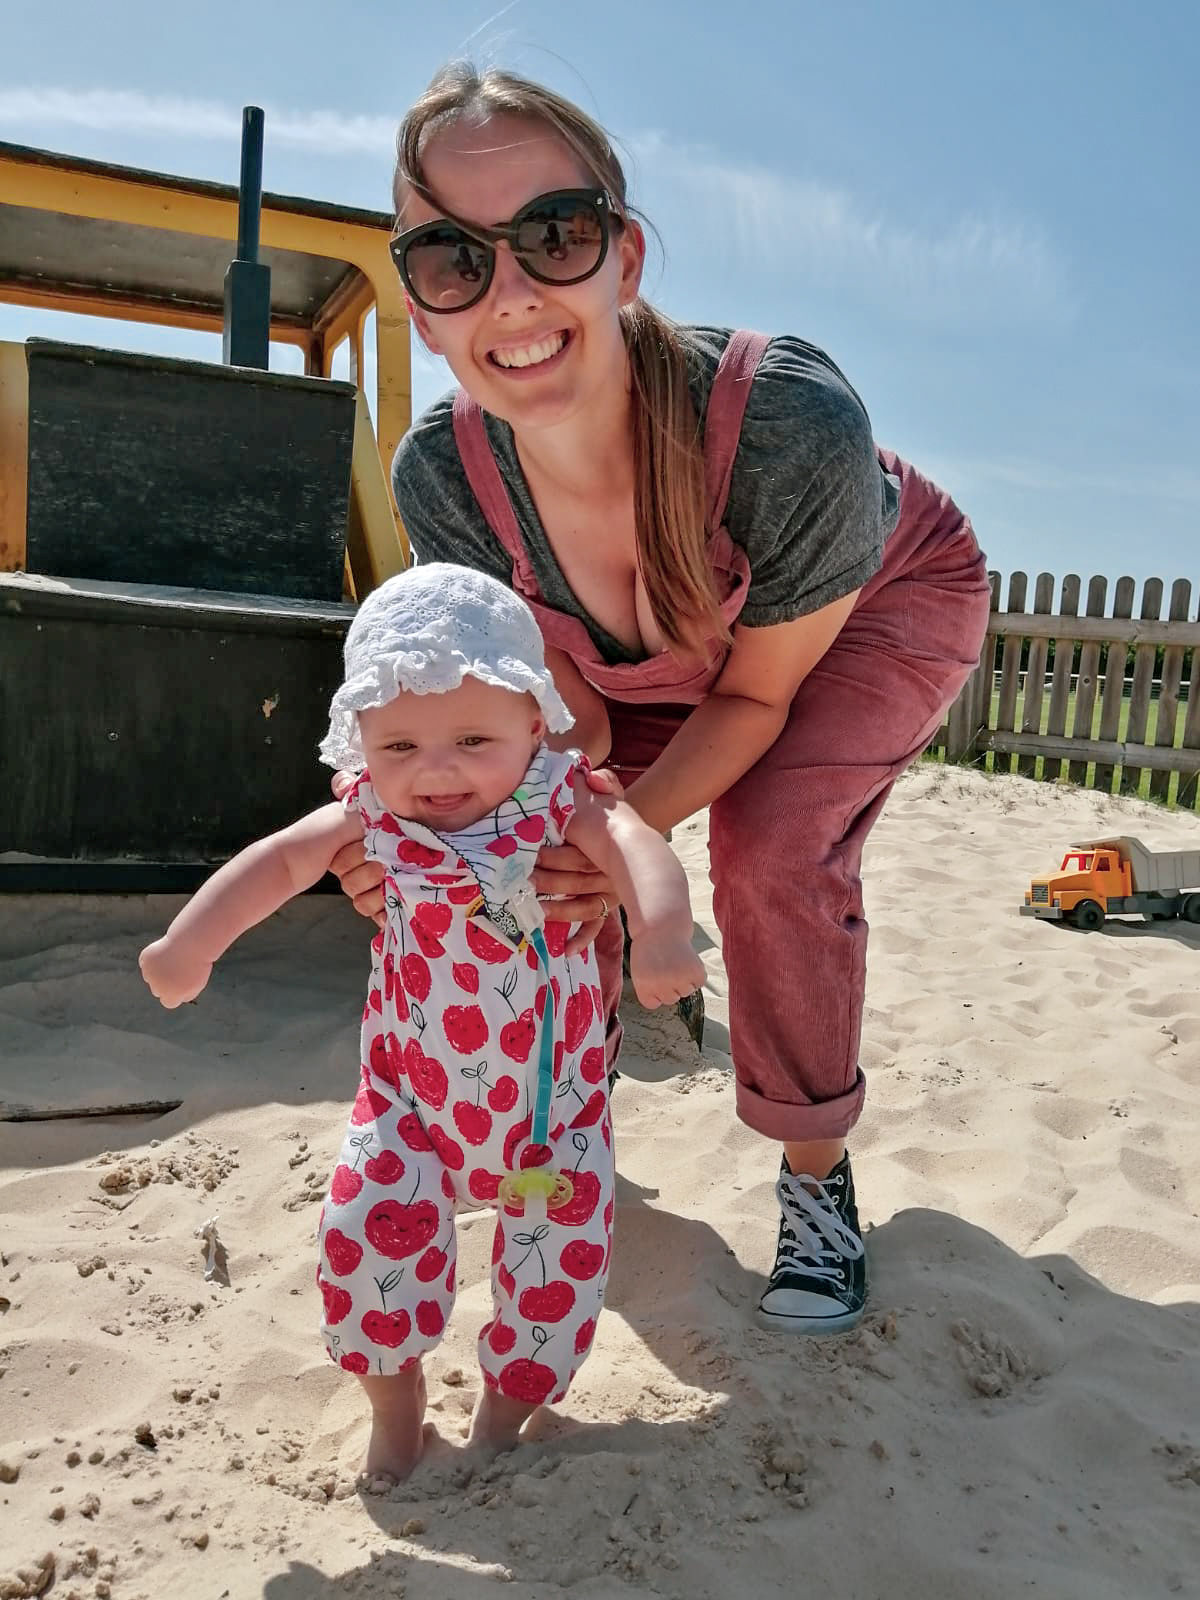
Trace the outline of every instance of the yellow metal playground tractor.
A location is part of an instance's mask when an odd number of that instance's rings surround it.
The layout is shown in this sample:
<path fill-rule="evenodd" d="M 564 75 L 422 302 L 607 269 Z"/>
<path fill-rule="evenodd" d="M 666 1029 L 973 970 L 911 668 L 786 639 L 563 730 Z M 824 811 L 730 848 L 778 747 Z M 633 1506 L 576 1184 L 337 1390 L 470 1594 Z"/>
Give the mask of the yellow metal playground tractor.
<path fill-rule="evenodd" d="M 240 189 L 0 143 L 0 301 L 51 310 L 224 333 L 223 361 L 201 361 L 38 338 L 0 344 L 0 719 L 22 775 L 0 787 L 0 891 L 155 892 L 187 890 L 248 841 L 329 796 L 315 751 L 341 670 L 341 642 L 357 601 L 408 560 L 384 469 L 409 421 L 409 319 L 388 250 L 391 216 L 261 192 L 261 160 L 248 181 L 246 143 Z M 268 371 L 269 341 L 300 347 L 304 374 Z M 374 419 L 362 387 L 369 337 L 375 356 Z M 239 323 L 230 306 L 247 286 L 256 316 Z M 348 348 L 349 382 L 331 377 L 338 347 Z"/>

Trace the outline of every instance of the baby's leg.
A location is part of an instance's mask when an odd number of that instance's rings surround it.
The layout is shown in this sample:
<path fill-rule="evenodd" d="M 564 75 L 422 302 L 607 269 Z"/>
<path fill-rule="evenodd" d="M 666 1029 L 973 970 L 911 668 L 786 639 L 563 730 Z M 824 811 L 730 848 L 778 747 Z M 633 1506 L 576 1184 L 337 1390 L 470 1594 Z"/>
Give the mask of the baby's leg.
<path fill-rule="evenodd" d="M 423 1425 L 426 1406 L 426 1386 L 420 1357 L 413 1357 L 404 1369 L 392 1376 L 364 1374 L 359 1376 L 372 1408 L 372 1428 L 361 1469 L 364 1476 L 386 1474 L 399 1480 L 408 1476 L 421 1457 L 424 1443 Z"/>
<path fill-rule="evenodd" d="M 560 1402 L 591 1347 L 603 1299 L 610 1258 L 614 1176 L 607 1106 L 597 1125 L 566 1131 L 556 1152 L 557 1164 L 573 1178 L 574 1194 L 565 1206 L 547 1212 L 544 1221 L 502 1211 L 498 1217 L 493 1255 L 493 1318 L 480 1333 L 479 1352 L 486 1387 L 473 1423 L 471 1441 L 501 1449 L 513 1446 L 525 1421 L 543 1402 Z M 567 1155 L 579 1158 L 573 1169 Z"/>
<path fill-rule="evenodd" d="M 372 1404 L 374 1423 L 364 1466 L 366 1471 L 406 1476 L 419 1457 L 425 1401 L 420 1358 L 439 1343 L 454 1300 L 456 1257 L 452 1186 L 442 1163 L 404 1097 L 389 1098 L 372 1090 L 359 1093 L 322 1215 L 317 1280 L 325 1304 L 324 1335 L 329 1356 L 362 1380 Z"/>

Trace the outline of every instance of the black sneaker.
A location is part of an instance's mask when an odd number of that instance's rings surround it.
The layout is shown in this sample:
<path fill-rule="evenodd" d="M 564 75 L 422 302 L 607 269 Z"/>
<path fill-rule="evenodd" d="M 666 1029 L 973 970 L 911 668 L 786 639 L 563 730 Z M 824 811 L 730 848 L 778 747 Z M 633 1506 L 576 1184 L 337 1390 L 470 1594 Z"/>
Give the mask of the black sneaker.
<path fill-rule="evenodd" d="M 759 1324 L 775 1330 L 814 1334 L 846 1331 L 862 1317 L 866 1296 L 866 1260 L 856 1209 L 852 1172 L 847 1154 L 826 1178 L 818 1181 L 805 1174 L 793 1175 L 784 1162 L 775 1190 L 782 1210 L 775 1265 L 758 1307 Z"/>

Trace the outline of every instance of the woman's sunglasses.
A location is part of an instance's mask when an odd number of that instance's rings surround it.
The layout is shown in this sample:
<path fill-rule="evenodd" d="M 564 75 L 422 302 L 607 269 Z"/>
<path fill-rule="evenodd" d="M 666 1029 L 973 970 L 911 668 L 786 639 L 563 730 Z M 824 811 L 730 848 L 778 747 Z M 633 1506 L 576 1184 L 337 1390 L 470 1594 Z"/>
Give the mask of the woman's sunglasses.
<path fill-rule="evenodd" d="M 439 314 L 465 310 L 479 302 L 488 291 L 494 273 L 497 243 L 506 241 L 523 270 L 532 278 L 547 285 L 572 285 L 586 280 L 598 271 L 606 257 L 610 230 L 622 224 L 605 190 L 559 190 L 539 196 L 524 205 L 508 223 L 489 228 L 445 216 L 393 236 L 389 243 L 392 258 L 413 301 L 427 312 Z"/>

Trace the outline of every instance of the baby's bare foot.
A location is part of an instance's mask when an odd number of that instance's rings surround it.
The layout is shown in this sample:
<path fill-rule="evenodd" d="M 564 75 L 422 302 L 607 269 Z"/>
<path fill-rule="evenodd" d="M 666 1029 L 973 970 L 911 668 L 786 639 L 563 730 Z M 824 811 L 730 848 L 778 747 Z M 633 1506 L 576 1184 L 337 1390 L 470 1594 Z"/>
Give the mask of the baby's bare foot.
<path fill-rule="evenodd" d="M 476 1448 L 495 1453 L 513 1449 L 520 1441 L 521 1428 L 538 1407 L 503 1396 L 489 1388 L 484 1388 L 473 1415 L 467 1442 L 468 1448 Z"/>
<path fill-rule="evenodd" d="M 359 1475 L 360 1484 L 369 1485 L 372 1479 L 382 1477 L 400 1481 L 408 1477 L 421 1459 L 425 1444 L 424 1416 L 426 1407 L 426 1386 L 422 1369 L 418 1366 L 393 1377 L 370 1377 L 362 1380 L 372 1404 L 372 1427 Z"/>

